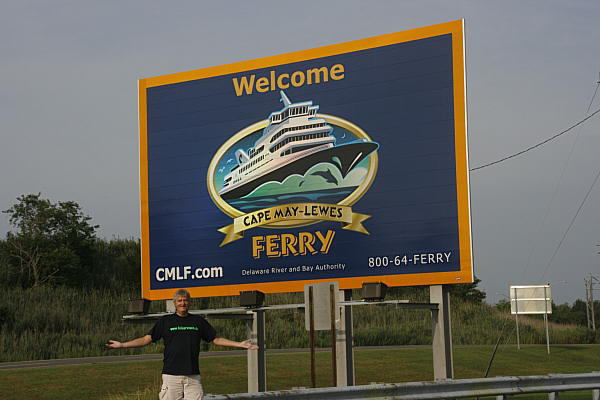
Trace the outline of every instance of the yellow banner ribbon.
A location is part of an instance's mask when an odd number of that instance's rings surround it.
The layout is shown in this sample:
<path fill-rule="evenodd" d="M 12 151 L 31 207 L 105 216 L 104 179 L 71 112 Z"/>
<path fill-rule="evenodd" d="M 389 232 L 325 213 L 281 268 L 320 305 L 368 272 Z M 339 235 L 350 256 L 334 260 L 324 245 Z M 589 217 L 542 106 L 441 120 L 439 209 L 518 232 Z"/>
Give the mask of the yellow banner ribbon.
<path fill-rule="evenodd" d="M 243 232 L 256 227 L 262 226 L 284 221 L 298 221 L 311 220 L 316 221 L 325 220 L 341 222 L 343 229 L 369 234 L 368 230 L 361 224 L 371 216 L 365 214 L 353 213 L 351 207 L 347 206 L 319 203 L 297 203 L 291 204 L 275 206 L 247 213 L 235 218 L 231 224 L 217 230 L 225 235 L 220 247 L 239 239 L 243 238 Z"/>

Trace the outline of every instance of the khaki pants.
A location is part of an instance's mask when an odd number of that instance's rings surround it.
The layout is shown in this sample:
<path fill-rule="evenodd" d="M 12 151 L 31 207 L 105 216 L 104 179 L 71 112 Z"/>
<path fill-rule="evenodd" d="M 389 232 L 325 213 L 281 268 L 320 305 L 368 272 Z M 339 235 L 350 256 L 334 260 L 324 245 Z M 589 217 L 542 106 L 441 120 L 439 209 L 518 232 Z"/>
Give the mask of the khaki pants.
<path fill-rule="evenodd" d="M 201 400 L 203 396 L 203 389 L 201 384 L 200 375 L 174 375 L 162 374 L 162 386 L 159 395 L 159 400 Z"/>

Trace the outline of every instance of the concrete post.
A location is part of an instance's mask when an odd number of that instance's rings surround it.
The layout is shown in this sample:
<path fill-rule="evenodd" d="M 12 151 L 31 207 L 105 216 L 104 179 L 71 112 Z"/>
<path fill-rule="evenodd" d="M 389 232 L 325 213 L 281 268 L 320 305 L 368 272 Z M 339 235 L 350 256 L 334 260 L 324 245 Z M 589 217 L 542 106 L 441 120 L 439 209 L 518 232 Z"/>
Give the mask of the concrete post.
<path fill-rule="evenodd" d="M 247 320 L 248 336 L 251 341 L 259 346 L 259 350 L 247 350 L 248 380 L 248 393 L 261 392 L 266 391 L 266 385 L 265 332 L 265 314 L 264 310 L 255 310 L 246 312 L 253 315 L 253 320 Z"/>
<path fill-rule="evenodd" d="M 168 299 L 170 300 L 165 300 L 165 308 L 167 313 L 174 313 L 176 312 L 176 308 L 174 303 L 172 299 Z"/>
<path fill-rule="evenodd" d="M 337 326 L 336 353 L 337 359 L 336 365 L 337 369 L 336 373 L 338 387 L 355 385 L 354 370 L 353 345 L 353 329 L 352 306 L 342 306 L 339 323 Z M 348 301 L 352 300 L 352 289 L 339 290 L 339 297 L 340 301 Z"/>
<path fill-rule="evenodd" d="M 450 379 L 454 379 L 453 370 L 453 362 L 452 343 L 451 328 L 450 307 L 449 286 L 445 285 L 434 285 L 430 287 L 430 303 L 438 303 L 438 310 L 432 310 L 432 322 L 433 344 L 432 342 L 434 375 L 434 380 Z"/>

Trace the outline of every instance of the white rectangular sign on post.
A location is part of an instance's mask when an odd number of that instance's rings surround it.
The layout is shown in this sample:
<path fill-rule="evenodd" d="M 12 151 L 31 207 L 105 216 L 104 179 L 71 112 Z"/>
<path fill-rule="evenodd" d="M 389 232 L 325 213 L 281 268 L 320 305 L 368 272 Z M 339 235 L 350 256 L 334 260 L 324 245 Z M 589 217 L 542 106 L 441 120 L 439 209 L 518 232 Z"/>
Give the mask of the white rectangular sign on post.
<path fill-rule="evenodd" d="M 336 324 L 338 323 L 340 316 L 339 317 L 340 312 L 338 304 L 338 298 L 336 294 L 339 292 L 339 286 L 337 282 L 324 282 L 322 283 L 308 284 L 304 286 L 305 309 L 305 321 L 306 329 L 310 331 L 309 292 L 309 288 L 313 287 L 313 299 L 314 321 L 314 330 L 331 330 L 331 286 L 333 286 L 333 296 Z"/>
<path fill-rule="evenodd" d="M 527 286 L 510 286 L 511 314 L 552 314 L 552 306 L 551 289 L 550 285 L 531 285 Z"/>
<path fill-rule="evenodd" d="M 551 287 L 548 283 L 547 285 L 510 286 L 511 314 L 515 315 L 517 339 L 517 347 L 520 349 L 518 314 L 543 314 L 546 334 L 547 348 L 548 355 L 550 354 L 549 341 L 548 319 L 547 315 L 552 313 Z"/>

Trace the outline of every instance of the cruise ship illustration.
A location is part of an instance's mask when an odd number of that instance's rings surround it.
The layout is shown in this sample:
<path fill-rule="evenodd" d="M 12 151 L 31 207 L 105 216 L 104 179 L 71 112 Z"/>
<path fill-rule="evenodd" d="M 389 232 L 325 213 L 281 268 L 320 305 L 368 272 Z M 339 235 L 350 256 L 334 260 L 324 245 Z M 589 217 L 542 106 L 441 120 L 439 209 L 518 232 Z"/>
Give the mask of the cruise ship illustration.
<path fill-rule="evenodd" d="M 228 200 L 244 197 L 266 182 L 281 182 L 292 174 L 303 174 L 313 166 L 321 162 L 330 163 L 337 167 L 343 178 L 365 158 L 379 147 L 377 143 L 361 139 L 353 142 L 336 145 L 336 138 L 332 135 L 333 129 L 325 119 L 317 117 L 319 106 L 310 101 L 292 103 L 283 91 L 279 91 L 284 106 L 281 110 L 273 112 L 269 115 L 268 124 L 264 129 L 260 137 L 250 149 L 236 149 L 235 154 L 235 164 L 224 178 L 222 189 L 218 193 L 223 199 Z"/>

